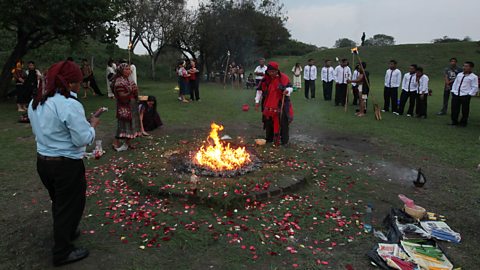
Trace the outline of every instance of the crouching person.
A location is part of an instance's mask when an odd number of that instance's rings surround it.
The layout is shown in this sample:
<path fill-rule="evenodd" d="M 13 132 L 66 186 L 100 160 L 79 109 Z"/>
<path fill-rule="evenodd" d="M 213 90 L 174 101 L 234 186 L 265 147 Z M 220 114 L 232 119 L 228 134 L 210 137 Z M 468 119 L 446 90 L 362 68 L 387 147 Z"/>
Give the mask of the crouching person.
<path fill-rule="evenodd" d="M 266 142 L 273 142 L 275 146 L 288 144 L 289 138 L 289 125 L 293 119 L 293 107 L 290 100 L 290 95 L 293 89 L 288 76 L 279 71 L 279 65 L 275 62 L 270 62 L 267 67 L 267 71 L 265 76 L 260 83 L 257 89 L 257 94 L 255 99 L 257 111 L 260 106 L 261 101 L 262 115 L 262 119 L 264 124 L 264 128 L 266 132 Z"/>

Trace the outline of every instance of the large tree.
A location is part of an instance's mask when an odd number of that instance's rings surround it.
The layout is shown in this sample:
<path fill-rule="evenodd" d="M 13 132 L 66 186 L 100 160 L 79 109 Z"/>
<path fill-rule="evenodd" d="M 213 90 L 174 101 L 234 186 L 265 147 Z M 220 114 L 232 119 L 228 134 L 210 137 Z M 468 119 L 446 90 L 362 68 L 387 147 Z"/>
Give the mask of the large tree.
<path fill-rule="evenodd" d="M 108 23 L 116 19 L 118 12 L 117 8 L 121 7 L 123 1 L 111 0 L 64 0 L 60 1 L 56 0 L 19 0 L 15 1 L 0 1 L 0 28 L 14 33 L 15 37 L 14 45 L 9 56 L 3 66 L 2 72 L 0 76 L 0 90 L 4 96 L 7 94 L 8 88 L 10 81 L 10 71 L 16 61 L 26 55 L 28 51 L 38 48 L 50 41 L 62 38 L 69 40 L 75 40 L 83 37 L 89 35 L 98 39 L 107 34 L 116 34 L 113 24 Z"/>
<path fill-rule="evenodd" d="M 391 36 L 383 34 L 377 34 L 372 37 L 366 40 L 364 45 L 367 46 L 388 46 L 395 45 L 395 40 L 393 36 Z"/>
<path fill-rule="evenodd" d="M 226 64 L 227 52 L 230 52 L 230 59 L 238 63 L 246 65 L 252 63 L 255 58 L 260 56 L 265 57 L 271 56 L 273 51 L 283 44 L 288 42 L 290 35 L 288 31 L 284 26 L 285 19 L 281 10 L 282 6 L 275 0 L 271 0 L 257 1 L 253 0 L 247 1 L 212 0 L 203 2 L 199 8 L 195 28 L 198 36 L 197 45 L 192 47 L 198 49 L 200 58 L 209 73 L 211 71 L 223 70 Z"/>
<path fill-rule="evenodd" d="M 335 48 L 344 48 L 346 47 L 351 48 L 356 46 L 355 40 L 354 42 L 353 40 L 346 38 L 341 38 L 337 40 L 334 45 Z"/>

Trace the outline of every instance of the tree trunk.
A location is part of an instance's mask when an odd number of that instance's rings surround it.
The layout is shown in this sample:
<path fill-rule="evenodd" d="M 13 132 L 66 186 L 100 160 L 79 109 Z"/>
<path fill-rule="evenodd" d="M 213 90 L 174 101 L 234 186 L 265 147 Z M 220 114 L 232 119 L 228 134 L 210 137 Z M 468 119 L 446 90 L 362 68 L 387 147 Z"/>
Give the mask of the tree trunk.
<path fill-rule="evenodd" d="M 28 50 L 27 47 L 27 39 L 17 37 L 17 43 L 10 55 L 3 66 L 2 71 L 0 75 L 0 92 L 2 97 L 6 97 L 9 91 L 9 87 L 11 83 L 11 69 L 15 67 L 15 62 L 25 56 Z"/>
<path fill-rule="evenodd" d="M 155 80 L 155 57 L 153 56 L 149 57 L 151 58 L 151 72 L 152 80 Z"/>

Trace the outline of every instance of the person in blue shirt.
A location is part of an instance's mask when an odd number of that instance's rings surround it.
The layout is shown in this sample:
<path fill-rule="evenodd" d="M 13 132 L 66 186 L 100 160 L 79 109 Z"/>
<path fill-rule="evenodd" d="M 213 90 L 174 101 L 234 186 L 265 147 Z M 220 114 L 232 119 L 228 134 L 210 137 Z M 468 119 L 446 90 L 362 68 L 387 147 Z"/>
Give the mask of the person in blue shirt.
<path fill-rule="evenodd" d="M 28 113 L 37 146 L 37 171 L 50 196 L 52 203 L 54 243 L 53 251 L 53 264 L 57 266 L 77 261 L 87 257 L 89 253 L 87 249 L 75 247 L 72 242 L 81 234 L 78 228 L 85 205 L 85 193 L 86 189 L 85 168 L 82 159 L 85 153 L 86 145 L 91 144 L 95 138 L 95 128 L 99 123 L 99 118 L 93 117 L 87 122 L 83 106 L 77 99 L 77 93 L 80 89 L 82 78 L 82 73 L 79 67 L 72 61 L 62 61 L 51 66 L 47 74 L 47 80 L 46 93 L 42 96 L 35 99 L 29 104 Z"/>

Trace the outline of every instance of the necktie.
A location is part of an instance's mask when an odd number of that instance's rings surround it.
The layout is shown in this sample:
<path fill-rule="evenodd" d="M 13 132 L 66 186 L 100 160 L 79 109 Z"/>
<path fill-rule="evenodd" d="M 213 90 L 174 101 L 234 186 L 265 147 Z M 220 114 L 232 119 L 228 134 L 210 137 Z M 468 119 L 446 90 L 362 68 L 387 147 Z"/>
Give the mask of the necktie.
<path fill-rule="evenodd" d="M 410 92 L 410 88 L 413 76 L 413 75 L 410 74 L 410 78 L 408 88 L 408 92 Z"/>
<path fill-rule="evenodd" d="M 342 80 L 342 84 L 344 84 L 345 74 L 345 68 L 343 68 L 343 75 Z"/>
<path fill-rule="evenodd" d="M 327 82 L 329 82 L 329 68 L 326 68 L 327 76 Z"/>
<path fill-rule="evenodd" d="M 392 87 L 391 82 L 392 80 L 393 70 L 391 70 L 391 73 L 389 81 L 389 87 L 391 88 Z"/>
<path fill-rule="evenodd" d="M 458 88 L 458 96 L 460 96 L 461 87 L 465 78 L 465 76 L 464 74 L 461 80 L 460 84 Z"/>

